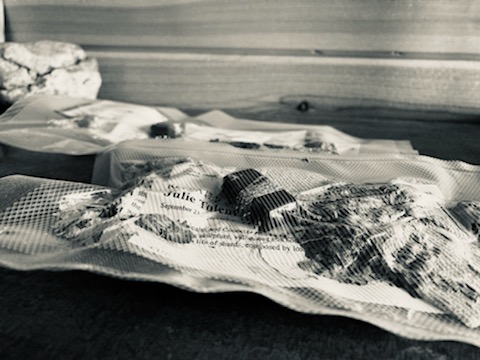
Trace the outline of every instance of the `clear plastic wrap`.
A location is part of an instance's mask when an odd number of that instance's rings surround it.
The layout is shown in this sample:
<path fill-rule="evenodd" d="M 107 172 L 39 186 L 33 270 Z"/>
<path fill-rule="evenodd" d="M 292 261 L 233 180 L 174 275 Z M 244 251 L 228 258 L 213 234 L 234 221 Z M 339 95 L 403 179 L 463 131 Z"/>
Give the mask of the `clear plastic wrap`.
<path fill-rule="evenodd" d="M 293 149 L 305 152 L 317 152 L 337 154 L 378 153 L 416 154 L 409 141 L 401 141 L 374 139 L 362 139 L 351 136 L 327 126 L 300 125 L 284 124 L 276 122 L 263 122 L 234 118 L 220 111 L 212 111 L 193 118 L 177 109 L 164 107 L 151 107 L 114 101 L 79 99 L 57 96 L 38 95 L 28 97 L 15 103 L 0 117 L 0 143 L 34 151 L 75 155 L 95 154 L 101 152 L 110 146 L 125 140 L 155 138 L 170 138 L 181 137 L 186 140 L 227 143 L 233 146 L 267 150 L 276 149 Z"/>
<path fill-rule="evenodd" d="M 0 116 L 0 143 L 28 150 L 71 155 L 80 155 L 95 154 L 100 152 L 113 144 L 129 139 L 140 139 L 149 138 L 152 125 L 179 120 L 187 115 L 175 109 L 165 108 L 156 108 L 129 103 L 97 99 L 97 100 L 45 95 L 32 95 L 16 102 Z"/>
<path fill-rule="evenodd" d="M 98 156 L 93 185 L 17 176 L 0 178 L 0 262 L 5 266 L 20 269 L 54 268 L 59 269 L 83 269 L 125 278 L 160 281 L 196 291 L 218 291 L 241 290 L 256 292 L 292 309 L 308 313 L 341 315 L 363 320 L 403 336 L 418 339 L 461 341 L 480 346 L 479 322 L 480 318 L 478 268 L 480 261 L 477 235 L 455 214 L 459 204 L 480 201 L 480 167 L 460 162 L 448 162 L 421 156 L 341 156 L 291 151 L 264 152 L 202 142 L 172 140 L 168 141 L 129 141 Z"/>
<path fill-rule="evenodd" d="M 310 152 L 326 153 L 340 155 L 387 153 L 392 154 L 417 154 L 408 140 L 365 139 L 352 136 L 327 125 L 314 125 L 271 122 L 235 118 L 219 110 L 214 110 L 198 116 L 186 123 L 183 138 L 189 140 L 231 143 L 240 147 L 248 147 L 258 149 L 276 149 L 280 148 L 293 149 Z"/>

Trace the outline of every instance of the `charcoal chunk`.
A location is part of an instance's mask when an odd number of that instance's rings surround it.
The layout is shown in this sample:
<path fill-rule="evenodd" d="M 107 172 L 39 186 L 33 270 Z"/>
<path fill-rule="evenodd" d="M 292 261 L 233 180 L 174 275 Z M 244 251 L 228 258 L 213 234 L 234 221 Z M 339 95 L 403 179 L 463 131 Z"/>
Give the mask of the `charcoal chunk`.
<path fill-rule="evenodd" d="M 261 173 L 254 169 L 246 169 L 236 172 L 232 173 L 224 177 L 223 183 L 222 190 L 230 202 L 235 203 L 237 198 L 241 191 L 258 179 L 265 178 Z"/>
<path fill-rule="evenodd" d="M 175 138 L 176 136 L 176 132 L 172 124 L 168 122 L 162 122 L 154 124 L 150 127 L 150 137 L 155 138 L 159 137 L 162 138 Z"/>
<path fill-rule="evenodd" d="M 281 190 L 277 191 L 254 198 L 251 204 L 251 215 L 253 222 L 269 217 L 277 217 L 275 211 L 284 208 L 288 208 L 288 205 L 295 204 L 295 197 L 282 188 Z"/>

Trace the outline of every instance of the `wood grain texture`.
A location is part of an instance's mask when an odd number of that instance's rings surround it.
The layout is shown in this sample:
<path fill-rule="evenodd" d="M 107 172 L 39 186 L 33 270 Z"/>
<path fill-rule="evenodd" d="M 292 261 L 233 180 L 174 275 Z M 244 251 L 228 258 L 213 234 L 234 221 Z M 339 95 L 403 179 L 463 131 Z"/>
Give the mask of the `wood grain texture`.
<path fill-rule="evenodd" d="M 480 3 L 475 0 L 417 0 L 395 1 L 373 0 L 317 0 L 247 0 L 239 1 L 217 0 L 147 0 L 135 1 L 113 0 L 87 0 L 66 2 L 61 0 L 4 0 L 7 26 L 6 35 L 8 41 L 30 41 L 48 38 L 74 42 L 84 45 L 109 45 L 163 47 L 196 47 L 266 49 L 293 49 L 355 51 L 367 52 L 372 51 L 433 53 L 480 54 Z"/>
<path fill-rule="evenodd" d="M 285 98 L 306 97 L 333 109 L 348 107 L 423 110 L 460 113 L 480 113 L 480 2 L 473 0 L 419 0 L 397 1 L 369 0 L 362 1 L 260 0 L 231 1 L 221 0 L 143 0 L 134 2 L 123 0 L 85 0 L 66 3 L 60 0 L 5 0 L 7 41 L 30 41 L 49 39 L 78 43 L 99 60 L 103 83 L 98 97 L 151 105 L 163 105 L 179 107 L 226 108 L 282 103 Z"/>
<path fill-rule="evenodd" d="M 472 61 L 383 59 L 322 57 L 312 55 L 299 56 L 279 55 L 242 55 L 223 53 L 100 51 L 90 51 L 91 55 L 97 57 L 104 82 L 98 97 L 156 105 L 166 105 L 178 107 L 225 108 L 258 105 L 264 103 L 277 103 L 291 96 L 313 98 L 329 107 L 388 107 L 458 112 L 480 112 L 480 62 Z"/>

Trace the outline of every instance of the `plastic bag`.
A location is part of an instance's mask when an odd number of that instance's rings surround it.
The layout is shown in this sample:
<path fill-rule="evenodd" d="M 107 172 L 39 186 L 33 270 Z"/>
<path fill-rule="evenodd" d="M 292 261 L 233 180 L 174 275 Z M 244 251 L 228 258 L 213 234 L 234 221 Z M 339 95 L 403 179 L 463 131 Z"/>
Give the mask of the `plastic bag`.
<path fill-rule="evenodd" d="M 113 101 L 77 99 L 58 96 L 37 95 L 28 97 L 14 104 L 0 117 L 0 143 L 34 151 L 75 155 L 95 154 L 101 152 L 110 146 L 125 140 L 172 137 L 181 137 L 187 140 L 199 140 L 207 142 L 223 142 L 239 147 L 271 149 L 284 148 L 316 152 L 325 152 L 334 154 L 367 153 L 393 153 L 416 154 L 409 141 L 358 139 L 327 126 L 292 125 L 275 122 L 268 123 L 242 119 L 236 119 L 220 111 L 214 111 L 192 118 L 177 109 L 164 107 L 151 107 Z"/>
<path fill-rule="evenodd" d="M 480 260 L 476 235 L 460 221 L 453 211 L 459 204 L 480 200 L 480 167 L 460 162 L 448 162 L 421 156 L 341 156 L 290 151 L 266 152 L 235 148 L 224 144 L 171 140 L 125 142 L 98 157 L 95 185 L 14 176 L 0 179 L 0 261 L 3 265 L 21 269 L 45 268 L 84 269 L 126 278 L 160 281 L 197 291 L 245 290 L 259 293 L 295 310 L 309 313 L 342 315 L 366 321 L 403 336 L 419 339 L 462 341 L 480 346 L 477 299 L 479 282 L 473 277 Z M 318 241 L 329 241 L 330 246 L 318 246 Z M 415 263 L 417 253 L 424 262 Z"/>
<path fill-rule="evenodd" d="M 150 129 L 152 125 L 182 118 L 186 115 L 174 109 L 164 108 L 155 108 L 134 104 L 105 100 L 97 100 L 79 99 L 59 96 L 37 95 L 25 98 L 12 105 L 0 118 L 0 142 L 7 145 L 34 151 L 72 155 L 79 155 L 96 154 L 113 144 L 129 139 L 140 139 L 149 137 Z"/>
<path fill-rule="evenodd" d="M 257 149 L 268 148 L 281 148 L 294 149 L 312 152 L 325 153 L 340 155 L 387 153 L 392 154 L 418 154 L 409 141 L 373 139 L 363 139 L 352 136 L 326 125 L 317 125 L 295 124 L 275 122 L 269 122 L 235 118 L 219 110 L 214 110 L 195 117 L 194 121 L 186 122 L 183 138 L 189 140 L 232 143 L 239 143 L 239 147 L 248 147 Z"/>

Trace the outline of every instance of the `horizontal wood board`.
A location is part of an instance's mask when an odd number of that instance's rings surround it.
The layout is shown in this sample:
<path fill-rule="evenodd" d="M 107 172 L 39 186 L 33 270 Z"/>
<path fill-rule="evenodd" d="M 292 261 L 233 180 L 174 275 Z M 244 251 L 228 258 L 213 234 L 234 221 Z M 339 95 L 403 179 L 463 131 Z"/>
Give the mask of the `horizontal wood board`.
<path fill-rule="evenodd" d="M 6 41 L 32 41 L 48 39 L 78 43 L 99 60 L 103 83 L 99 97 L 152 105 L 165 105 L 186 108 L 230 108 L 282 103 L 287 98 L 309 99 L 327 110 L 349 108 L 418 110 L 476 115 L 480 110 L 480 1 L 418 0 L 399 1 L 365 0 L 316 1 L 258 0 L 233 1 L 221 0 L 142 0 L 138 1 L 114 0 L 87 0 L 67 2 L 59 0 L 5 0 Z"/>
<path fill-rule="evenodd" d="M 180 53 L 115 51 L 91 51 L 91 55 L 98 58 L 104 82 L 100 93 L 101 97 L 155 105 L 167 105 L 180 107 L 223 108 L 257 105 L 272 102 L 280 102 L 285 98 L 298 97 L 313 98 L 318 106 L 338 108 L 351 106 L 367 108 L 373 106 L 459 112 L 477 112 L 480 108 L 480 62 L 470 61 L 451 61 L 342 58 L 303 56 L 240 55 L 215 53 L 203 54 L 184 52 Z"/>
<path fill-rule="evenodd" d="M 70 41 L 86 45 L 108 46 L 112 45 L 158 47 L 188 47 L 266 49 L 302 49 L 326 51 L 337 51 L 384 52 L 454 53 L 460 55 L 480 55 L 480 2 L 473 0 L 414 0 L 396 1 L 374 0 L 294 0 L 244 0 L 240 1 L 218 0 L 140 0 L 136 1 L 114 0 L 91 0 L 73 1 L 51 0 L 4 0 L 7 24 L 7 41 L 29 41 L 47 38 Z"/>

